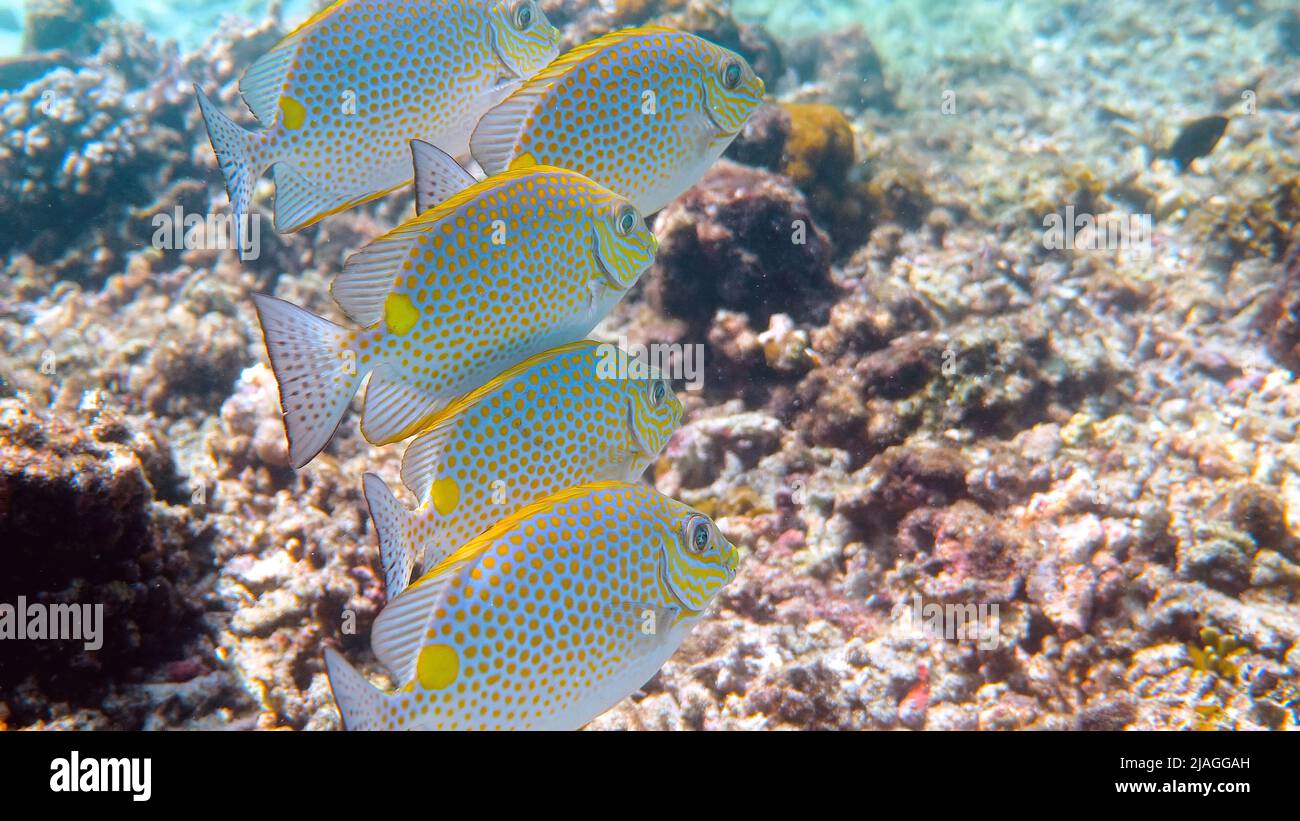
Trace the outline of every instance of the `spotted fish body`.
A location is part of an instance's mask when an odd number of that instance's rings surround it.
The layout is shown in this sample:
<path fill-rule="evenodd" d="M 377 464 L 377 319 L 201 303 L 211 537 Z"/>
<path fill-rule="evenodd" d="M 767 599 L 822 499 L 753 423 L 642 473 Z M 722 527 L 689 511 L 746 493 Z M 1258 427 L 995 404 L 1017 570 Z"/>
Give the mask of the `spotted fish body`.
<path fill-rule="evenodd" d="M 250 133 L 232 122 L 198 89 L 199 100 L 237 217 L 248 212 L 256 179 L 273 166 L 276 180 L 276 229 L 294 232 L 334 213 L 375 198 L 411 182 L 410 139 L 426 139 L 453 155 L 467 155 L 469 136 L 480 117 L 558 53 L 558 35 L 534 0 L 341 0 L 308 20 L 252 66 L 239 84 L 245 101 L 264 128 Z"/>
<path fill-rule="evenodd" d="M 414 567 L 428 571 L 470 539 L 528 503 L 572 486 L 599 479 L 636 481 L 665 446 L 681 420 L 682 404 L 665 381 L 653 374 L 643 378 L 618 378 L 608 363 L 622 354 L 616 347 L 586 340 L 549 350 L 523 362 L 447 408 L 433 429 L 418 436 L 406 450 L 402 466 L 402 480 L 423 504 L 411 511 L 399 503 L 378 475 L 365 476 L 366 494 L 379 539 L 389 599 L 402 592 Z"/>
<path fill-rule="evenodd" d="M 371 373 L 361 420 L 362 434 L 374 445 L 400 441 L 432 425 L 446 405 L 512 366 L 544 350 L 584 338 L 653 261 L 658 244 L 637 211 L 622 198 L 572 171 L 537 166 L 516 170 L 479 182 L 380 238 L 350 258 L 332 287 L 336 300 L 364 329 L 350 331 L 274 298 L 259 296 L 256 300 L 271 361 L 278 379 L 293 465 L 304 465 L 328 442 L 366 373 Z"/>
<path fill-rule="evenodd" d="M 521 158 L 576 170 L 627 197 L 645 214 L 654 213 L 695 183 L 735 137 L 764 96 L 764 85 L 741 56 L 692 34 L 661 27 L 643 27 L 611 33 L 566 53 L 525 83 L 480 122 L 471 139 L 472 155 L 488 173 L 499 173 Z"/>
<path fill-rule="evenodd" d="M 554 730 L 577 729 L 643 685 L 672 654 L 718 593 L 735 575 L 739 553 L 707 517 L 640 484 L 597 482 L 566 490 L 524 508 L 457 550 L 390 604 L 376 621 L 373 636 L 377 654 L 396 660 L 400 690 L 387 694 L 372 686 L 337 653 L 326 652 L 330 682 L 347 729 L 519 729 Z"/>

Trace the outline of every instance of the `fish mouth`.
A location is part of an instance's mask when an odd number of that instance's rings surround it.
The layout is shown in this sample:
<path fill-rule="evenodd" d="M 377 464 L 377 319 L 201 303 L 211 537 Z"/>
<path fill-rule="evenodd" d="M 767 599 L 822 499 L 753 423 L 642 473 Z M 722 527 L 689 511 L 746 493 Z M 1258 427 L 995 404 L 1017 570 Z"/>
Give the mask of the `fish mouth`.
<path fill-rule="evenodd" d="M 724 567 L 726 568 L 728 576 L 728 583 L 734 580 L 738 573 L 740 558 L 739 549 L 734 545 L 730 545 L 730 549 L 727 553 L 724 559 Z"/>

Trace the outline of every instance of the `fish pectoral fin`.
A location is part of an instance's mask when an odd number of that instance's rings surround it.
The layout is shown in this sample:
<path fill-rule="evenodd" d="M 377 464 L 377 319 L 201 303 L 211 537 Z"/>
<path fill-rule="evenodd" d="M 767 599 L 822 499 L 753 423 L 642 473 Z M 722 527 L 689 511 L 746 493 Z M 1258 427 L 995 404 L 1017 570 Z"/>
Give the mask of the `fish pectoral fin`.
<path fill-rule="evenodd" d="M 588 301 L 587 310 L 588 314 L 593 313 L 596 309 L 598 302 L 603 295 L 606 286 L 602 281 L 593 278 L 588 284 Z"/>
<path fill-rule="evenodd" d="M 416 201 L 416 213 L 421 214 L 475 184 L 477 180 L 452 157 L 432 144 L 422 140 L 412 140 L 410 144 L 412 152 Z"/>
<path fill-rule="evenodd" d="M 489 176 L 501 173 L 508 169 L 513 159 L 526 124 L 533 113 L 542 104 L 545 94 L 551 87 L 550 83 L 529 82 L 522 86 L 503 102 L 489 112 L 479 121 L 470 139 L 471 155 Z"/>

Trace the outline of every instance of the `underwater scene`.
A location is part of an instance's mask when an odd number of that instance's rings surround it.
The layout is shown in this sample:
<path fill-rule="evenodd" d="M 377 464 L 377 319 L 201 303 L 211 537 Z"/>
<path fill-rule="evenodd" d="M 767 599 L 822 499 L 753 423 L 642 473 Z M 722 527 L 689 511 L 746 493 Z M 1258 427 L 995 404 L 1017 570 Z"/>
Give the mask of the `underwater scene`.
<path fill-rule="evenodd" d="M 1298 730 L 1300 723 L 1300 10 L 1295 0 L 338 0 L 213 0 L 189 7 L 161 0 L 3 0 L 0 20 L 0 730 Z"/>

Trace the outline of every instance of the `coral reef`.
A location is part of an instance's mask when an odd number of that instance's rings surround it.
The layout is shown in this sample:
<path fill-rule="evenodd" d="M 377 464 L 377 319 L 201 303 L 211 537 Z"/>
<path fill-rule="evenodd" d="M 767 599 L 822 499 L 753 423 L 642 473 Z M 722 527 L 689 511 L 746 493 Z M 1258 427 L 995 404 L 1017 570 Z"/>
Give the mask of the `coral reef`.
<path fill-rule="evenodd" d="M 93 653 L 75 640 L 7 642 L 4 665 L 0 669 L 0 690 L 30 680 L 49 700 L 72 700 L 90 705 L 112 680 L 139 677 L 139 671 L 175 660 L 183 651 L 199 614 L 198 603 L 186 594 L 206 563 L 204 539 L 197 539 L 169 447 L 154 425 L 138 427 L 112 411 L 86 412 L 80 419 L 40 415 L 12 397 L 0 401 L 0 537 L 7 566 L 0 588 L 0 602 L 47 605 L 102 606 L 102 623 Z M 25 698 L 10 706 L 11 721 L 29 722 L 42 707 Z"/>
<path fill-rule="evenodd" d="M 800 321 L 816 321 L 827 314 L 835 289 L 830 277 L 830 244 L 815 222 L 803 196 L 774 174 L 721 161 L 690 191 L 663 211 L 657 219 L 654 227 L 660 239 L 660 251 L 646 287 L 650 304 L 667 315 L 685 321 L 697 332 L 707 326 L 717 309 L 740 311 L 764 324 L 778 310 L 794 315 Z"/>

